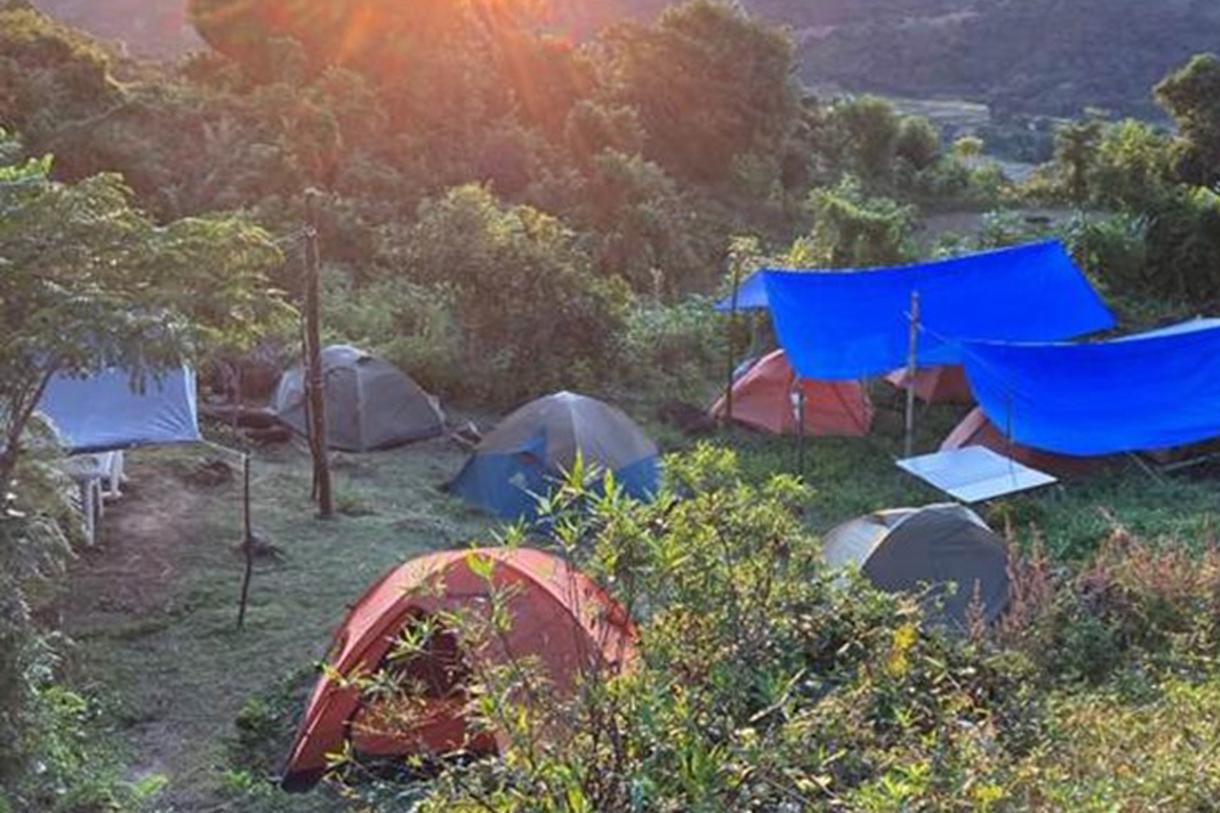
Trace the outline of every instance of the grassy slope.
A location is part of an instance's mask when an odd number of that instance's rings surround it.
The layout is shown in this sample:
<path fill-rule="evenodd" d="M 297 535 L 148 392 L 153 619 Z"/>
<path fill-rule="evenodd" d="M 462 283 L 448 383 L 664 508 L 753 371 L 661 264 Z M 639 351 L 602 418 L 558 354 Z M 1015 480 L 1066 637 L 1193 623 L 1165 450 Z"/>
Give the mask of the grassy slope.
<path fill-rule="evenodd" d="M 254 581 L 252 611 L 245 631 L 233 629 L 241 563 L 231 549 L 239 537 L 236 483 L 207 489 L 184 481 L 202 457 L 199 451 L 139 455 L 132 470 L 133 492 L 110 518 L 106 546 L 85 556 L 73 575 L 73 597 L 64 611 L 67 631 L 81 643 L 76 664 L 79 679 L 117 697 L 121 738 L 129 746 L 133 778 L 164 774 L 170 783 L 157 809 L 266 811 L 339 809 L 339 802 L 322 795 L 291 799 L 273 791 L 260 775 L 279 759 L 293 722 L 274 718 L 275 703 L 294 714 L 311 677 L 307 673 L 345 609 L 375 577 L 399 561 L 430 549 L 459 546 L 487 532 L 488 522 L 434 489 L 461 465 L 461 452 L 441 442 L 349 461 L 339 471 L 341 505 L 375 512 L 326 524 L 313 520 L 307 500 L 309 464 L 299 449 L 283 448 L 258 455 L 254 487 L 257 527 L 287 554 L 282 563 L 261 565 Z M 1035 527 L 1059 557 L 1079 556 L 1096 546 L 1110 528 L 1103 510 L 1143 534 L 1200 544 L 1220 511 L 1220 497 L 1211 483 L 1182 480 L 1157 483 L 1131 467 L 1095 479 L 993 505 L 988 513 L 994 523 L 1011 519 L 1026 537 Z M 937 501 L 940 496 L 894 469 L 890 458 L 901 446 L 899 399 L 881 389 L 878 431 L 868 440 L 811 439 L 806 449 L 806 476 L 816 491 L 809 512 L 810 523 L 820 530 L 872 509 Z M 795 469 L 795 442 L 735 431 L 722 439 L 739 449 L 751 477 Z M 271 703 L 269 735 L 235 757 L 236 717 L 251 698 Z M 938 408 L 922 417 L 920 449 L 931 448 L 956 420 L 960 409 Z M 671 430 L 653 427 L 669 449 L 690 442 Z"/>

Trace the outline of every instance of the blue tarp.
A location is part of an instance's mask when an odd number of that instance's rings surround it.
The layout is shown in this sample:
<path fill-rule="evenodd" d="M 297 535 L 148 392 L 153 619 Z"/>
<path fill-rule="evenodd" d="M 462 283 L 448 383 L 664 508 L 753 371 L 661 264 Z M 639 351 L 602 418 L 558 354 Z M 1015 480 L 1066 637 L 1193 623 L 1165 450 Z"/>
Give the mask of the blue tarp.
<path fill-rule="evenodd" d="M 764 310 L 769 308 L 764 272 L 760 271 L 752 274 L 739 284 L 737 310 Z M 733 305 L 731 294 L 714 306 L 714 311 L 727 313 L 732 311 Z"/>
<path fill-rule="evenodd" d="M 181 368 L 154 375 L 145 376 L 142 392 L 132 388 L 131 374 L 127 370 L 111 369 L 87 378 L 58 375 L 51 380 L 38 408 L 54 425 L 67 451 L 72 454 L 103 452 L 144 446 L 196 442 L 201 440 L 197 418 L 196 381 L 192 370 Z"/>
<path fill-rule="evenodd" d="M 1091 456 L 1177 447 L 1220 437 L 1220 319 L 1207 319 L 1122 339 L 1092 344 L 1029 344 L 967 343 L 963 349 L 968 376 L 980 405 L 994 425 L 1010 431 L 1016 443 L 1068 455 Z"/>
<path fill-rule="evenodd" d="M 918 343 L 918 362 L 921 367 L 961 363 L 958 338 L 1017 342 L 1066 340 L 1113 327 L 1115 319 L 1060 242 L 1054 241 L 972 255 L 926 264 L 871 270 L 799 272 L 766 269 L 763 276 L 777 335 L 797 373 L 805 379 L 856 380 L 886 374 L 907 364 L 912 293 L 920 293 L 922 327 Z"/>

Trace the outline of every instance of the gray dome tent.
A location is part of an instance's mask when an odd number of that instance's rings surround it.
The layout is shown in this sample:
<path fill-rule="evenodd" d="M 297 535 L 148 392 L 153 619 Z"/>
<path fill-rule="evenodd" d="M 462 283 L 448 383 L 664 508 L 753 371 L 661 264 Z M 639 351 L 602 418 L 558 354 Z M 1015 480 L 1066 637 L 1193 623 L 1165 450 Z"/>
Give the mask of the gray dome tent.
<path fill-rule="evenodd" d="M 916 592 L 928 586 L 933 587 L 927 606 L 933 620 L 964 629 L 977 588 L 985 621 L 992 624 L 1007 607 L 1009 595 L 1008 557 L 1005 544 L 973 511 L 956 504 L 942 504 L 919 509 L 900 509 L 875 513 L 841 525 L 825 536 L 824 557 L 832 567 L 857 566 L 874 585 L 887 592 Z M 947 585 L 956 584 L 955 593 Z"/>
<path fill-rule="evenodd" d="M 365 452 L 388 448 L 441 435 L 444 431 L 444 417 L 436 400 L 404 373 L 389 363 L 350 346 L 331 346 L 322 352 L 324 376 L 328 447 L 344 451 Z M 308 435 L 304 367 L 297 366 L 283 375 L 273 403 L 274 410 L 279 420 L 301 435 Z"/>

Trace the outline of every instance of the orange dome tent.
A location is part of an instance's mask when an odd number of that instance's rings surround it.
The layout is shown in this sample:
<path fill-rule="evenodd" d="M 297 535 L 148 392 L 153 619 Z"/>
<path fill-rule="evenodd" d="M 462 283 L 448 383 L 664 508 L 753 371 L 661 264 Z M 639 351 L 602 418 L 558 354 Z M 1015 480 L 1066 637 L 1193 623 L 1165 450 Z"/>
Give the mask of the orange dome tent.
<path fill-rule="evenodd" d="M 953 430 L 940 447 L 940 451 L 952 451 L 971 446 L 981 446 L 1030 467 L 1061 476 L 1083 475 L 1097 468 L 1102 462 L 1102 458 L 1085 458 L 1068 456 L 1036 449 L 1011 442 L 988 418 L 981 408 L 976 408 Z"/>
<path fill-rule="evenodd" d="M 914 377 L 914 389 L 916 397 L 922 401 L 931 404 L 972 404 L 975 400 L 964 369 L 961 365 L 919 368 Z M 909 378 L 907 370 L 901 369 L 886 376 L 886 381 L 900 389 L 906 389 Z"/>
<path fill-rule="evenodd" d="M 463 717 L 467 699 L 463 686 L 472 666 L 491 666 L 534 657 L 555 693 L 569 693 L 579 675 L 602 669 L 618 670 L 634 661 L 636 632 L 625 610 L 589 578 L 549 554 L 527 549 L 486 549 L 435 554 L 415 559 L 384 576 L 357 603 L 338 632 L 328 663 L 334 674 L 349 677 L 393 669 L 419 692 L 375 701 L 362 697 L 358 688 L 338 685 L 328 674 L 321 677 L 310 698 L 281 783 L 287 791 L 308 791 L 327 771 L 327 754 L 341 752 L 349 739 L 357 755 L 376 759 L 411 755 L 440 756 L 462 749 L 483 754 L 496 752 L 495 736 L 469 730 Z M 456 635 L 435 622 L 455 612 L 489 609 L 491 594 L 507 595 L 510 629 L 465 653 Z M 390 660 L 397 641 L 413 626 L 430 634 L 421 654 Z M 480 575 L 483 562 L 491 565 L 490 576 Z"/>
<path fill-rule="evenodd" d="M 798 422 L 792 395 L 798 386 L 796 376 L 783 350 L 777 350 L 762 359 L 737 380 L 733 388 L 732 419 L 760 430 L 776 434 L 797 434 Z M 799 385 L 805 396 L 804 414 L 805 434 L 812 436 L 866 436 L 870 431 L 875 411 L 864 388 L 858 382 L 833 382 L 802 380 Z M 723 395 L 711 408 L 710 413 L 713 418 L 724 418 L 726 409 Z"/>

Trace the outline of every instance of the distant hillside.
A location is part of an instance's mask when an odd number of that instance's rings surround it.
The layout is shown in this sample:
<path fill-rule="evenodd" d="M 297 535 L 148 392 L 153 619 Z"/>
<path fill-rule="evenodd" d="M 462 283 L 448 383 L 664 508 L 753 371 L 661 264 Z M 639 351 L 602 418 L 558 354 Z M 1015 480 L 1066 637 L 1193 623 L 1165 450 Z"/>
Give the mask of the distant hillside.
<path fill-rule="evenodd" d="M 1183 63 L 1195 53 L 1220 50 L 1220 3 L 1215 0 L 934 0 L 880 0 L 858 3 L 854 21 L 827 23 L 828 13 L 818 13 L 818 2 L 809 3 L 808 24 L 803 25 L 798 0 L 750 0 L 759 13 L 782 15 L 797 28 L 801 42 L 806 80 L 818 83 L 832 82 L 849 89 L 915 96 L 951 95 L 988 102 L 997 113 L 1031 113 L 1072 116 L 1088 105 L 1128 114 L 1157 115 L 1149 89 L 1171 69 Z M 920 14 L 900 10 L 915 5 L 928 9 Z"/>
<path fill-rule="evenodd" d="M 1150 91 L 1155 82 L 1196 53 L 1220 50 L 1220 0 L 740 0 L 762 17 L 791 26 L 801 48 L 804 79 L 815 87 L 835 86 L 849 91 L 870 91 L 906 97 L 955 97 L 988 103 L 996 114 L 1077 115 L 1086 105 L 1141 116 L 1159 116 Z M 625 0 L 637 16 L 653 16 L 663 4 L 657 0 Z"/>
<path fill-rule="evenodd" d="M 154 58 L 173 58 L 202 45 L 188 19 L 186 11 L 186 0 L 31 0 L 34 6 L 57 18 L 77 26 L 100 38 L 124 43 L 133 55 Z"/>
<path fill-rule="evenodd" d="M 1076 115 L 1084 106 L 1096 106 L 1120 113 L 1157 116 L 1149 90 L 1166 72 L 1197 52 L 1220 50 L 1220 0 L 741 0 L 745 5 L 765 18 L 791 26 L 802 50 L 804 79 L 814 86 L 878 92 L 909 97 L 956 97 L 988 103 L 999 114 Z M 159 57 L 174 56 L 199 44 L 185 14 L 185 0 L 33 0 L 38 7 L 105 38 L 125 41 L 134 54 Z M 582 36 L 622 17 L 653 18 L 666 4 L 666 0 L 556 0 L 558 24 Z"/>

